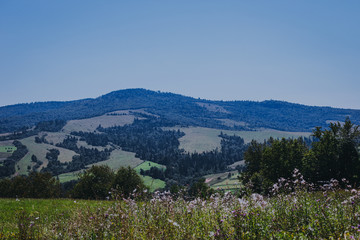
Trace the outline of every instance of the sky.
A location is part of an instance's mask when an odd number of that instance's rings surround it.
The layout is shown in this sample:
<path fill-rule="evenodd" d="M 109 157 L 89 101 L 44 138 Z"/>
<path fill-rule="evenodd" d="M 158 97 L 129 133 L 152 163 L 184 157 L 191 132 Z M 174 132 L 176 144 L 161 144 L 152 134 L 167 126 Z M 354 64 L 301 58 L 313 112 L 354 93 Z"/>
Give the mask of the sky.
<path fill-rule="evenodd" d="M 158 91 L 171 92 L 193 97 L 214 100 L 249 100 L 260 101 L 273 99 L 310 105 L 360 109 L 360 0 L 304 0 L 300 1 L 260 0 L 180 0 L 113 1 L 75 0 L 24 0 L 0 1 L 0 106 L 22 103 L 44 101 L 63 101 L 97 97 L 115 90 L 131 88 L 143 88 Z"/>

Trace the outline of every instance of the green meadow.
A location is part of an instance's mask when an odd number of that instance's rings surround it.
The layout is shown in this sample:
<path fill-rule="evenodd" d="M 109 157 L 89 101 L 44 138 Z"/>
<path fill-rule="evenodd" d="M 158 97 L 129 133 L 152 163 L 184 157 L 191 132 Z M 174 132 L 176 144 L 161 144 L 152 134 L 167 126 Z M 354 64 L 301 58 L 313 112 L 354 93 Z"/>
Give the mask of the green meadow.
<path fill-rule="evenodd" d="M 195 239 L 227 239 L 231 240 L 242 239 L 360 239 L 359 217 L 360 211 L 360 191 L 355 189 L 340 190 L 335 187 L 319 192 L 310 192 L 306 190 L 308 186 L 298 185 L 297 191 L 290 193 L 282 192 L 272 192 L 271 197 L 257 194 L 251 194 L 240 197 L 234 194 L 228 193 L 224 195 L 216 194 L 207 199 L 184 199 L 180 197 L 176 198 L 167 193 L 154 193 L 150 199 L 136 200 L 126 199 L 114 201 L 94 201 L 67 199 L 0 199 L 0 239 L 145 239 Z"/>
<path fill-rule="evenodd" d="M 229 135 L 234 135 L 242 137 L 246 144 L 254 140 L 261 142 L 271 137 L 275 138 L 288 138 L 309 137 L 311 133 L 309 132 L 288 132 L 269 129 L 260 129 L 256 131 L 243 131 L 223 130 L 210 128 L 198 127 L 173 127 L 171 128 L 163 128 L 169 130 L 179 130 L 185 133 L 185 135 L 179 139 L 180 143 L 179 147 L 190 153 L 195 152 L 200 152 L 209 151 L 213 150 L 217 148 L 220 149 L 221 138 L 218 136 L 222 133 Z"/>

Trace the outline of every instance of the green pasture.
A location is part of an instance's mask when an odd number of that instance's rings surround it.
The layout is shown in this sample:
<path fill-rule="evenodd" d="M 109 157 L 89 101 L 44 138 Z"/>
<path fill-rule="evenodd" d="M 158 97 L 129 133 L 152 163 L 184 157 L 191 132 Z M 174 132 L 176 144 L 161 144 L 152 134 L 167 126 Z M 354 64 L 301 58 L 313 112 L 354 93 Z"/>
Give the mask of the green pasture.
<path fill-rule="evenodd" d="M 228 190 L 234 190 L 239 189 L 241 185 L 240 184 L 239 179 L 238 181 L 239 173 L 236 171 L 229 171 L 231 172 L 226 172 L 222 173 L 212 174 L 204 176 L 205 180 L 206 183 L 211 187 L 215 189 Z"/>
<path fill-rule="evenodd" d="M 143 171 L 150 170 L 151 167 L 156 167 L 160 169 L 164 169 L 165 171 L 166 166 L 149 161 L 144 161 L 144 162 L 140 164 L 134 168 L 139 174 L 140 170 L 141 169 L 145 170 Z"/>
<path fill-rule="evenodd" d="M 134 163 L 132 161 L 141 163 L 134 169 L 140 174 L 140 169 L 148 170 L 152 167 L 156 167 L 164 169 L 165 166 L 149 161 L 144 162 L 137 158 L 135 158 L 133 153 L 123 151 L 119 150 L 113 150 L 125 155 L 121 156 L 115 155 L 118 156 L 105 161 L 99 162 L 93 165 L 107 165 L 111 168 L 115 170 L 123 166 L 125 167 L 129 166 L 133 167 Z M 144 181 L 145 185 L 149 187 L 151 192 L 153 192 L 157 189 L 165 188 L 165 182 L 161 180 L 153 178 L 149 176 L 141 176 Z M 79 178 L 79 174 L 83 171 L 77 171 L 73 172 L 65 173 L 57 176 L 61 183 L 66 182 L 73 180 L 77 180 Z M 91 167 L 92 165 L 88 165 L 87 168 Z"/>
<path fill-rule="evenodd" d="M 143 163 L 144 161 L 136 157 L 135 158 L 135 153 L 125 151 L 118 149 L 116 149 L 112 151 L 109 159 L 104 161 L 103 161 L 87 166 L 90 167 L 93 165 L 106 165 L 115 170 L 119 169 L 121 167 L 125 167 L 129 166 L 133 168 Z"/>
<path fill-rule="evenodd" d="M 0 146 L 0 153 L 10 153 L 12 154 L 17 148 L 14 146 Z"/>
<path fill-rule="evenodd" d="M 281 131 L 270 129 L 260 129 L 256 131 L 241 131 L 225 130 L 208 128 L 200 127 L 173 127 L 171 128 L 163 128 L 166 130 L 179 130 L 185 133 L 185 135 L 179 139 L 180 143 L 179 149 L 181 148 L 188 152 L 199 152 L 210 151 L 221 147 L 220 143 L 222 139 L 218 136 L 222 133 L 229 135 L 234 135 L 242 137 L 247 144 L 253 140 L 261 142 L 271 137 L 275 138 L 289 138 L 308 137 L 312 134 L 309 132 L 289 132 Z"/>
<path fill-rule="evenodd" d="M 79 174 L 83 171 L 79 170 L 81 171 L 77 171 L 66 173 L 61 174 L 57 176 L 59 180 L 61 183 L 68 182 L 70 181 L 79 179 Z"/>
<path fill-rule="evenodd" d="M 99 207 L 109 206 L 113 203 L 109 201 L 74 200 L 70 199 L 0 199 L 0 224 L 4 229 L 0 227 L 0 231 L 3 230 L 10 230 L 16 228 L 19 214 L 24 211 L 29 215 L 38 218 L 42 224 L 46 224 L 49 222 L 53 222 L 60 218 L 69 218 L 69 216 L 73 215 L 73 212 L 79 210 L 93 210 Z"/>
<path fill-rule="evenodd" d="M 165 187 L 166 183 L 163 181 L 159 179 L 155 179 L 149 176 L 141 176 L 146 186 L 150 187 L 150 191 L 153 192 L 157 189 L 160 189 Z M 166 167 L 164 165 L 158 164 L 154 162 L 148 161 L 144 161 L 144 162 L 140 164 L 136 167 L 134 168 L 139 174 L 141 169 L 145 170 L 143 171 L 150 170 L 151 167 L 156 167 L 160 169 L 164 169 L 164 171 Z"/>
<path fill-rule="evenodd" d="M 143 180 L 145 185 L 150 188 L 150 192 L 153 192 L 158 189 L 162 189 L 165 188 L 166 183 L 163 181 L 159 179 L 155 179 L 149 176 L 141 176 L 141 177 Z"/>
<path fill-rule="evenodd" d="M 7 158 L 11 156 L 13 152 L 17 149 L 15 146 L 8 145 L 4 145 L 9 143 L 8 142 L 7 140 L 5 144 L 5 142 L 1 143 L 3 144 L 2 146 L 0 142 L 0 162 Z M 1 162 L 0 165 L 1 166 L 2 166 Z"/>
<path fill-rule="evenodd" d="M 135 118 L 135 116 L 123 110 L 124 114 L 125 115 L 108 115 L 106 114 L 104 115 L 91 118 L 78 120 L 71 120 L 67 122 L 63 129 L 64 132 L 69 133 L 73 131 L 78 131 L 91 132 L 95 131 L 98 126 L 100 125 L 103 127 L 122 126 L 126 124 L 132 124 Z"/>
<path fill-rule="evenodd" d="M 43 167 L 48 165 L 48 161 L 46 158 L 46 153 L 48 153 L 50 149 L 58 149 L 60 153 L 58 157 L 59 161 L 62 162 L 68 162 L 72 161 L 72 157 L 77 154 L 75 152 L 64 148 L 57 147 L 53 145 L 42 143 L 35 143 L 35 136 L 30 137 L 26 138 L 20 140 L 22 144 L 26 146 L 28 150 L 28 152 L 16 165 L 16 173 L 18 174 L 22 174 L 27 175 L 28 173 L 28 166 L 32 167 L 34 165 L 31 161 L 32 154 L 33 155 L 35 155 L 39 160 L 43 162 Z M 42 168 L 41 166 L 40 169 Z"/>

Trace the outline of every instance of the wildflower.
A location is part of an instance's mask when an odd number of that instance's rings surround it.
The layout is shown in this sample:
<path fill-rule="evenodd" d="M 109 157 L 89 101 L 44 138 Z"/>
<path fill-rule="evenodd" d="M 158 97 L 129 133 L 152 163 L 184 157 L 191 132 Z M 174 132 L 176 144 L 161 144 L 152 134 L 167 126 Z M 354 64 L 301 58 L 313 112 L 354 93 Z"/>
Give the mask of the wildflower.
<path fill-rule="evenodd" d="M 169 220 L 167 221 L 173 224 L 174 226 L 179 227 L 181 226 L 176 222 L 170 219 L 166 219 Z"/>

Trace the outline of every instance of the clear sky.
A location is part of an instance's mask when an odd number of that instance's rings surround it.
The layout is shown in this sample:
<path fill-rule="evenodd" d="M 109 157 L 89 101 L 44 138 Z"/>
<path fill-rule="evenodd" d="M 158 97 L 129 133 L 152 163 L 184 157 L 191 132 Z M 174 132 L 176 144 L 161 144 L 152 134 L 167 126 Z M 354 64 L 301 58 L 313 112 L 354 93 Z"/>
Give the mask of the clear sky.
<path fill-rule="evenodd" d="M 305 104 L 360 109 L 360 0 L 302 0 L 297 1 L 263 0 L 175 0 L 117 1 L 43 0 L 0 0 L 0 106 L 26 102 L 58 100 L 69 100 L 97 97 L 112 91 L 129 88 L 143 88 L 177 93 L 189 96 L 215 100 L 257 100 L 275 99 Z"/>

